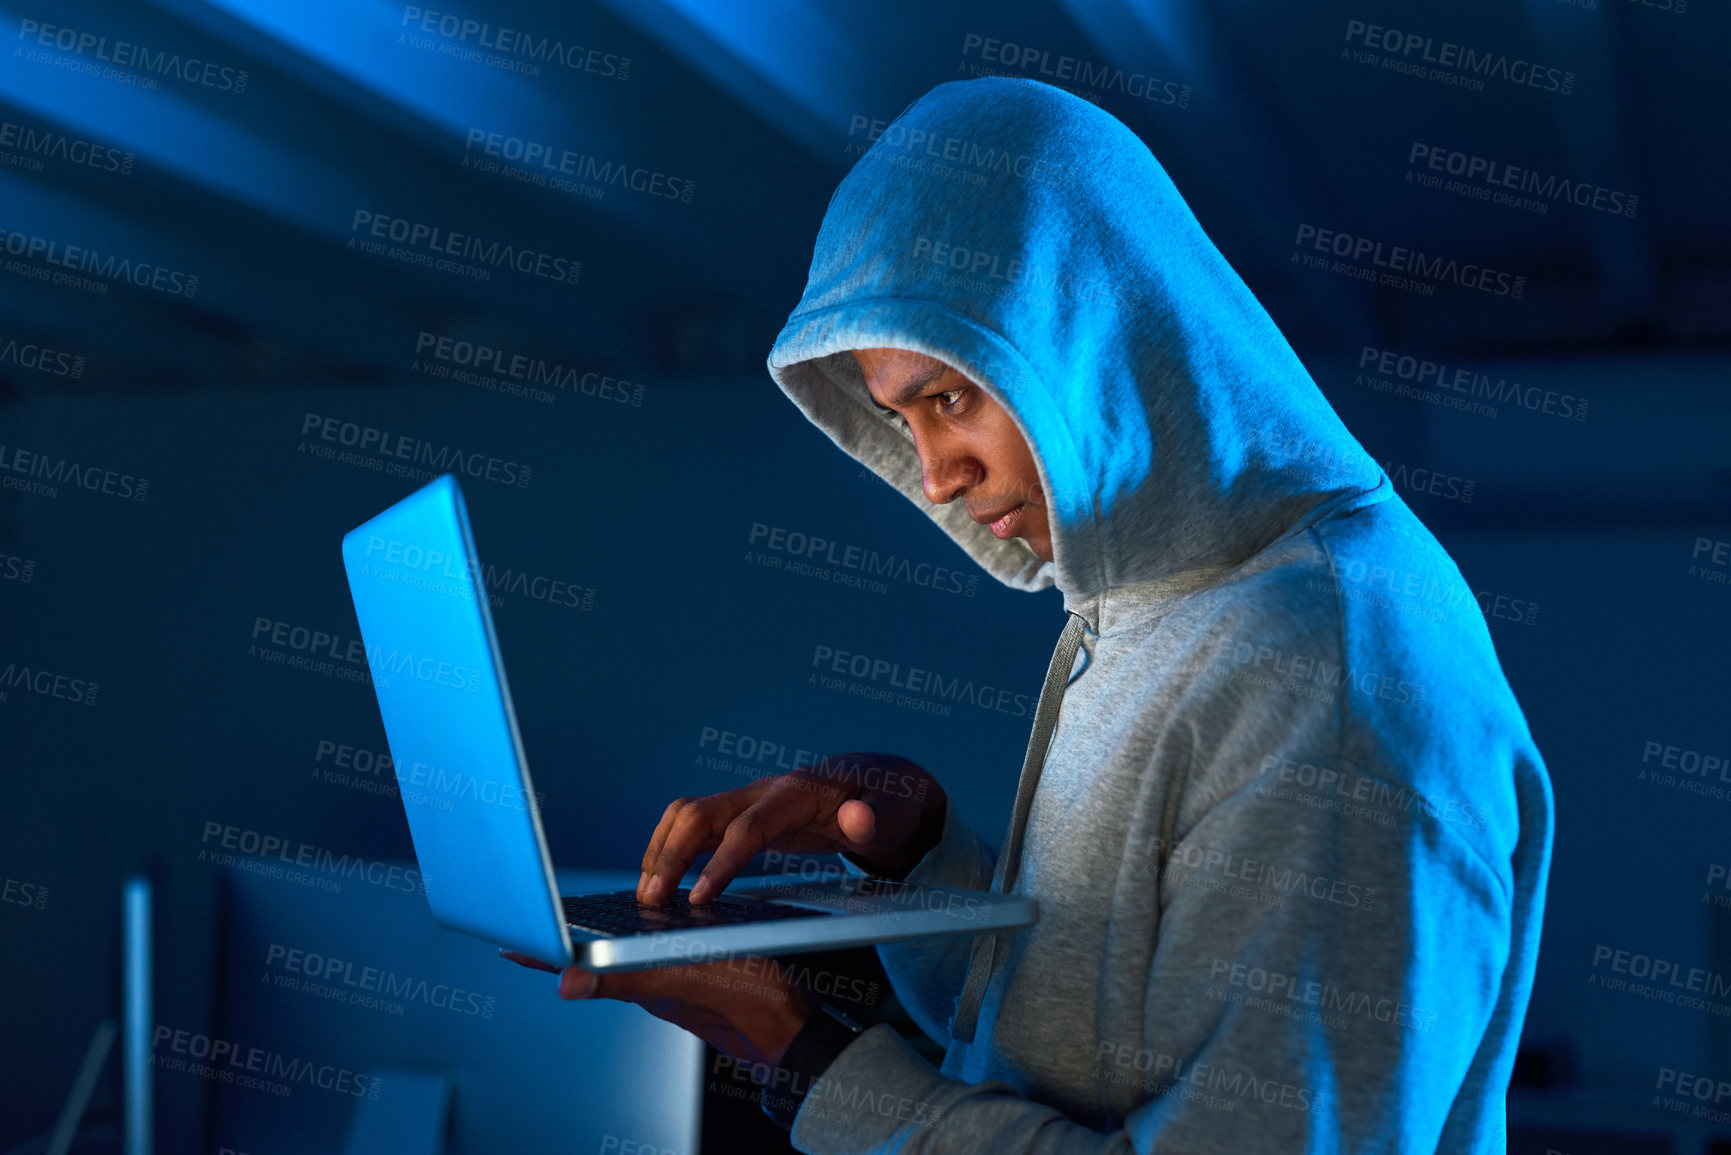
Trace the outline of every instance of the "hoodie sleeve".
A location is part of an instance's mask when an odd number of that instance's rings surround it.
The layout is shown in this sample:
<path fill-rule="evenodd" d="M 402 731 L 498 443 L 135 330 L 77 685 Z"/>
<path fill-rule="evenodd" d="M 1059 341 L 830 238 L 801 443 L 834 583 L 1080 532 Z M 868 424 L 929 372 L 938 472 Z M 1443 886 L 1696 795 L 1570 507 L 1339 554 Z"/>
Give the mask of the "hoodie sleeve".
<path fill-rule="evenodd" d="M 948 1042 L 947 1030 L 957 994 L 965 983 L 973 936 L 951 935 L 879 944 L 877 950 L 897 997 L 926 1036 L 942 1045 Z M 959 813 L 952 799 L 948 800 L 940 839 L 902 880 L 913 885 L 989 891 L 997 857 Z M 851 873 L 870 876 L 851 856 L 845 853 L 840 856 Z"/>
<path fill-rule="evenodd" d="M 1210 807 L 1173 846 L 1162 880 L 1158 941 L 1145 945 L 1143 974 L 1102 974 L 1099 981 L 1121 987 L 1113 1002 L 1143 1010 L 1102 1026 L 1093 1079 L 1122 1127 L 1105 1132 L 1022 1095 L 1003 1081 L 970 1084 L 944 1077 L 885 1025 L 872 1028 L 841 1053 L 808 1096 L 791 1135 L 796 1148 L 813 1155 L 865 1152 L 1196 1152 L 1437 1151 L 1450 1106 L 1458 1096 L 1484 1094 L 1487 1076 L 1507 1078 L 1505 1056 L 1475 1054 L 1509 976 L 1510 904 L 1506 881 L 1458 832 L 1414 806 L 1387 824 L 1325 807 L 1298 804 L 1255 778 Z"/>

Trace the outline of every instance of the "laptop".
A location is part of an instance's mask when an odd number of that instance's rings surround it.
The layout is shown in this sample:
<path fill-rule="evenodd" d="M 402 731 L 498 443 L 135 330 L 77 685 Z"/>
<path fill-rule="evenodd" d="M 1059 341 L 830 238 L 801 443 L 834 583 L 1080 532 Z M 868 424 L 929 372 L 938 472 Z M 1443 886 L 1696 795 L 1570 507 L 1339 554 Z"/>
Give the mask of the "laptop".
<path fill-rule="evenodd" d="M 343 536 L 344 565 L 406 815 L 432 915 L 442 925 L 547 962 L 609 972 L 873 944 L 916 937 L 1012 931 L 1037 922 L 1038 901 L 1030 896 L 917 886 L 859 877 L 816 882 L 781 875 L 738 879 L 708 904 L 693 907 L 683 884 L 664 906 L 640 905 L 633 890 L 559 895 L 489 607 L 485 582 L 458 479 L 446 473 Z M 593 782 L 588 787 L 604 803 L 609 783 Z"/>

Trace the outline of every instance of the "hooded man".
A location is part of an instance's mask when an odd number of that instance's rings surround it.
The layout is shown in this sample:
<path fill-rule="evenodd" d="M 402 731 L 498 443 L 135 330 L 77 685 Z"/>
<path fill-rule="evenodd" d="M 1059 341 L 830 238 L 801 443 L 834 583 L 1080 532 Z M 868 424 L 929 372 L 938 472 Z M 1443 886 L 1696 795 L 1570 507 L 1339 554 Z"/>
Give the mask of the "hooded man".
<path fill-rule="evenodd" d="M 839 849 L 856 870 L 933 886 L 1007 889 L 1039 898 L 1040 923 L 1013 935 L 911 940 L 877 948 L 900 999 L 946 1054 L 936 1070 L 885 1023 L 858 1031 L 792 984 L 763 996 L 725 992 L 683 968 L 602 977 L 567 969 L 561 994 L 634 1000 L 737 1057 L 793 1076 L 777 1108 L 802 1152 L 1482 1152 L 1503 1149 L 1504 1100 L 1536 961 L 1552 830 L 1550 784 L 1471 591 L 1448 556 L 1341 423 L 1259 303 L 1210 242 L 1158 162 L 1124 125 L 1091 104 L 1032 80 L 987 78 L 939 85 L 888 126 L 832 197 L 804 295 L 768 356 L 771 376 L 817 427 L 923 509 L 984 569 L 1015 590 L 1060 589 L 1068 617 L 1042 693 L 1009 834 L 996 855 L 937 788 L 923 809 L 861 792 L 825 799 L 803 772 L 669 807 L 644 857 L 643 901 L 664 902 L 698 853 L 716 851 L 690 899 L 707 902 L 761 849 Z"/>

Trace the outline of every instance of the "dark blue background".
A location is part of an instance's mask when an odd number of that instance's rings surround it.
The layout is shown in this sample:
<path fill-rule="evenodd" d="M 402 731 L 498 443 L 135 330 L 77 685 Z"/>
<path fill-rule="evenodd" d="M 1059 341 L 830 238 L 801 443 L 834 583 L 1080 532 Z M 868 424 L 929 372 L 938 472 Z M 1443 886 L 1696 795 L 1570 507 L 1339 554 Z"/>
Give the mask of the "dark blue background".
<path fill-rule="evenodd" d="M 844 457 L 778 393 L 762 360 L 798 294 L 827 197 L 868 138 L 858 127 L 981 65 L 1024 76 L 1062 55 L 1183 86 L 1182 102 L 1087 90 L 1144 138 L 1355 433 L 1381 462 L 1474 482 L 1471 502 L 1403 489 L 1479 592 L 1539 607 L 1532 622 L 1491 615 L 1491 633 L 1556 785 L 1557 833 L 1545 931 L 1512 1119 L 1662 1131 L 1671 1117 L 1649 1103 L 1662 1068 L 1731 1077 L 1731 1028 L 1715 1016 L 1588 986 L 1596 946 L 1731 970 L 1731 935 L 1705 893 L 1731 804 L 1638 780 L 1649 741 L 1727 757 L 1728 586 L 1690 571 L 1698 540 L 1731 541 L 1726 372 L 1731 319 L 1726 15 L 1706 3 L 1199 4 L 617 0 L 572 5 L 466 0 L 458 15 L 591 47 L 589 71 L 544 62 L 533 76 L 414 47 L 403 6 L 368 0 L 166 0 L 121 4 L 30 0 L 0 15 L 0 120 L 133 154 L 128 174 L 41 156 L 0 166 L 0 228 L 198 274 L 192 298 L 116 282 L 96 293 L 0 270 L 0 346 L 48 345 L 84 359 L 77 379 L 0 354 L 0 445 L 149 480 L 142 503 L 62 484 L 55 497 L 0 488 L 0 662 L 100 684 L 93 706 L 0 686 L 0 876 L 49 891 L 43 910 L 0 902 L 0 1146 L 51 1127 L 95 1021 L 117 1008 L 119 884 L 142 869 L 158 883 L 157 1019 L 197 1026 L 215 1016 L 219 871 L 198 858 L 213 820 L 376 860 L 411 857 L 399 803 L 315 777 L 319 742 L 386 748 L 368 686 L 249 655 L 258 619 L 357 637 L 337 550 L 340 536 L 414 484 L 301 450 L 310 413 L 531 465 L 527 487 L 465 482 L 480 551 L 496 565 L 594 590 L 588 610 L 506 592 L 495 615 L 553 847 L 562 867 L 631 866 L 666 801 L 744 782 L 701 762 L 705 726 L 812 750 L 892 749 L 933 769 L 966 815 L 995 841 L 1006 821 L 1029 719 L 961 705 L 946 719 L 824 690 L 806 682 L 817 646 L 854 650 L 1034 694 L 1062 618 L 1057 594 L 1016 595 L 984 576 L 920 512 Z M 1444 284 L 1425 297 L 1295 264 L 1295 236 L 1307 223 L 1524 275 L 1520 300 Z M 351 249 L 358 209 L 581 259 L 577 285 L 497 270 L 482 283 Z M 1355 19 L 1570 70 L 1568 95 L 1493 80 L 1472 92 L 1342 58 Z M 691 182 L 689 204 L 610 186 L 598 201 L 463 168 L 471 128 L 540 141 Z M 977 575 L 972 597 L 899 582 L 879 594 L 761 567 L 745 557 L 759 522 Z M 1415 143 L 1464 152 L 1640 197 L 1632 218 L 1557 201 L 1539 215 L 1407 182 Z M 1366 347 L 1433 360 L 1589 400 L 1581 422 L 1504 403 L 1493 417 L 1379 392 L 1358 378 Z M 638 405 L 559 388 L 551 404 L 431 377 L 413 367 L 420 333 L 480 343 L 639 385 Z M 228 86 L 156 74 L 154 89 L 69 69 L 91 55 L 40 47 L 29 20 L 200 57 L 231 70 Z M 214 1149 L 206 1087 L 160 1079 L 157 1104 L 165 1149 Z M 1032 47 L 1026 69 L 981 61 L 986 38 Z"/>

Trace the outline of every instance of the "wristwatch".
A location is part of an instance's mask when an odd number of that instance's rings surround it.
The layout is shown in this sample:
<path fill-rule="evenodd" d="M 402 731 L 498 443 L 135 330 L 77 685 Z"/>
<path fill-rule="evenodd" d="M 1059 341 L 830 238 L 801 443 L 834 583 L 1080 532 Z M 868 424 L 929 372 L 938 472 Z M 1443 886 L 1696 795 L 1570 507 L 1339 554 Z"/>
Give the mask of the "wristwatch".
<path fill-rule="evenodd" d="M 865 1030 L 863 1026 L 829 1004 L 820 1002 L 817 1010 L 786 1048 L 778 1068 L 775 1084 L 764 1088 L 761 1103 L 764 1113 L 785 1129 L 790 1131 L 810 1089 L 838 1055 Z"/>

